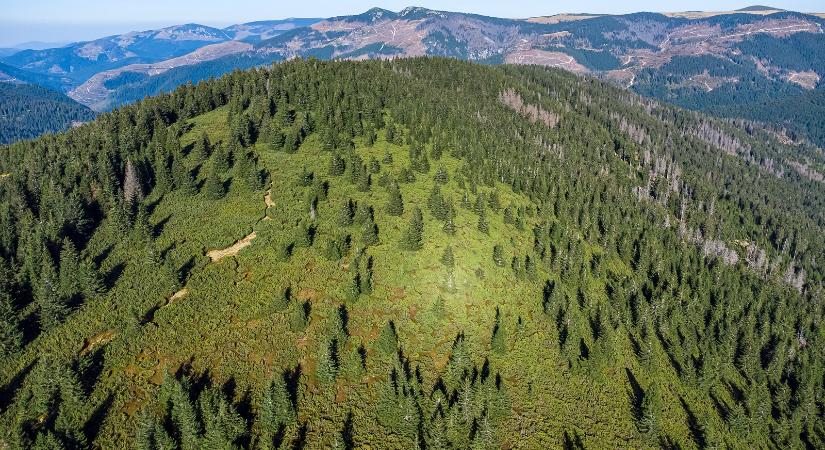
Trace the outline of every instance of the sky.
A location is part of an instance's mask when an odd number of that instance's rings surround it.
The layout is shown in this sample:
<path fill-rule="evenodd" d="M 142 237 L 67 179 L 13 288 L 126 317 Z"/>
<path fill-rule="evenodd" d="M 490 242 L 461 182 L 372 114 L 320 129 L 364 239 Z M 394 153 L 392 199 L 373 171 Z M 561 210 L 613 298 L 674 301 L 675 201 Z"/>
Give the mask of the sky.
<path fill-rule="evenodd" d="M 469 12 L 499 17 L 522 17 L 583 12 L 615 14 L 642 11 L 729 10 L 756 4 L 766 4 L 757 0 L 640 0 L 636 1 L 598 0 L 557 1 L 549 0 L 446 0 L 438 1 L 416 0 L 385 1 L 381 2 L 365 0 L 312 0 L 308 1 L 252 0 L 211 1 L 207 0 L 0 0 L 0 47 L 9 47 L 31 41 L 63 43 L 93 39 L 109 35 L 186 23 L 197 23 L 221 27 L 236 23 L 293 17 L 326 17 L 361 13 L 373 7 L 380 7 L 395 11 L 411 5 L 443 10 Z M 805 12 L 825 12 L 823 0 L 784 0 L 767 2 L 770 6 Z"/>

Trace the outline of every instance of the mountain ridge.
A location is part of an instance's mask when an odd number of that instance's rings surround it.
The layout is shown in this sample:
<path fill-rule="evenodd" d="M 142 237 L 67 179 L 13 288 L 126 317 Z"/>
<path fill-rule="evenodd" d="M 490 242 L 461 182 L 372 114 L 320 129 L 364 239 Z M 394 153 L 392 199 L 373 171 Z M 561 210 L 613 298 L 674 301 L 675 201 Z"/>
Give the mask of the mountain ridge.
<path fill-rule="evenodd" d="M 119 55 L 112 49 L 116 61 L 92 63 L 86 58 L 79 58 L 76 73 L 61 73 L 63 92 L 97 110 L 106 110 L 159 92 L 160 85 L 169 90 L 184 72 L 197 74 L 196 79 L 220 75 L 237 63 L 244 67 L 296 57 L 360 59 L 426 55 L 454 57 L 489 64 L 540 64 L 598 77 L 657 98 L 716 113 L 762 120 L 768 116 L 748 106 L 752 103 L 764 104 L 774 97 L 817 97 L 825 67 L 803 61 L 821 61 L 814 48 L 825 46 L 824 18 L 788 11 L 752 9 L 719 13 L 637 13 L 621 15 L 563 15 L 523 19 L 509 19 L 457 12 L 438 11 L 409 6 L 398 12 L 374 8 L 360 14 L 322 19 L 288 19 L 280 21 L 258 21 L 213 30 L 205 36 L 222 42 L 200 40 L 166 50 L 173 58 Z M 57 51 L 56 57 L 24 62 L 18 54 L 1 60 L 44 73 L 61 72 L 50 62 L 78 57 L 65 55 L 89 45 L 87 52 L 105 45 L 88 43 Z M 805 121 L 806 125 L 780 123 L 799 135 L 816 135 L 817 122 Z M 733 108 L 713 108 L 721 92 L 742 100 Z M 811 36 L 803 46 L 787 43 L 797 36 Z M 129 38 L 123 35 L 103 39 L 109 41 L 128 42 Z M 709 62 L 708 73 L 693 69 Z M 254 47 L 225 44 L 237 40 Z M 214 44 L 215 52 L 200 48 Z M 818 136 L 814 141 L 822 146 L 825 142 Z"/>

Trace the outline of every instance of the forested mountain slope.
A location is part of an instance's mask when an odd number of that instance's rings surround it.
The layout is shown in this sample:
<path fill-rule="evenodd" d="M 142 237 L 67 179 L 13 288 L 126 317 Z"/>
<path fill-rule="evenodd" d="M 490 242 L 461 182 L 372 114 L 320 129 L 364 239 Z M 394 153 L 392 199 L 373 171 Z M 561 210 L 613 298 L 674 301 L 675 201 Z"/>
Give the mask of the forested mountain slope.
<path fill-rule="evenodd" d="M 814 150 L 784 145 L 767 131 L 664 106 L 601 82 L 542 67 L 484 66 L 447 59 L 418 58 L 367 62 L 291 61 L 190 86 L 110 112 L 74 131 L 0 148 L 0 310 L 0 447 L 275 448 L 574 448 L 821 447 L 825 445 L 822 263 L 825 216 L 824 156 Z"/>
<path fill-rule="evenodd" d="M 62 94 L 36 85 L 20 83 L 0 82 L 0 144 L 6 144 L 23 139 L 30 139 L 41 135 L 45 133 L 63 131 L 76 124 L 91 120 L 96 115 L 93 111 Z"/>

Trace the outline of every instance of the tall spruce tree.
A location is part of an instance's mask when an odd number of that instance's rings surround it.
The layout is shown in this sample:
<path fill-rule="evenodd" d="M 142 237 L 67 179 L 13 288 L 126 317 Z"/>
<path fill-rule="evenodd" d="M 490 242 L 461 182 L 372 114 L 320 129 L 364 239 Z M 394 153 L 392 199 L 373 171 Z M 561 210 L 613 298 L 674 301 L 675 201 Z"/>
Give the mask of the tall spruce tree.
<path fill-rule="evenodd" d="M 388 201 L 386 209 L 389 214 L 395 216 L 400 216 L 404 213 L 404 208 L 403 201 L 400 189 L 397 183 L 391 183 L 388 189 Z"/>
<path fill-rule="evenodd" d="M 207 199 L 216 200 L 223 198 L 226 194 L 224 184 L 218 172 L 214 166 L 209 168 L 202 190 L 202 193 Z"/>
<path fill-rule="evenodd" d="M 416 207 L 413 211 L 407 227 L 404 231 L 401 238 L 401 247 L 406 250 L 417 251 L 423 247 L 423 237 L 424 225 L 423 216 L 420 208 Z"/>

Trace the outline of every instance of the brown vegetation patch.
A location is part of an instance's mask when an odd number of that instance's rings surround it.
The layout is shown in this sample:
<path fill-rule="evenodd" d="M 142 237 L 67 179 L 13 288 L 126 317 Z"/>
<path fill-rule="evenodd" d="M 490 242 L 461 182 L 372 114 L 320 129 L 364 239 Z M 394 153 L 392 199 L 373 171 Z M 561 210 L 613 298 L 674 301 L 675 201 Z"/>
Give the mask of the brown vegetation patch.
<path fill-rule="evenodd" d="M 395 287 L 397 288 L 390 288 L 391 294 L 389 298 L 389 301 L 394 302 L 399 300 L 403 300 L 406 296 L 405 290 L 404 289 L 400 287 Z"/>
<path fill-rule="evenodd" d="M 310 301 L 315 301 L 318 297 L 318 291 L 314 289 L 310 288 L 306 288 L 300 290 L 296 295 L 297 299 L 303 301 L 309 300 Z"/>
<path fill-rule="evenodd" d="M 347 399 L 346 388 L 343 384 L 337 384 L 336 391 L 335 402 L 338 404 L 342 404 L 347 401 L 345 400 Z"/>
<path fill-rule="evenodd" d="M 538 106 L 525 103 L 520 95 L 514 89 L 507 89 L 499 94 L 499 101 L 503 104 L 525 116 L 533 123 L 540 122 L 549 128 L 553 128 L 559 123 L 559 116 L 552 112 L 547 111 Z"/>
<path fill-rule="evenodd" d="M 107 343 L 112 340 L 116 333 L 112 330 L 107 330 L 96 335 L 90 338 L 85 340 L 83 348 L 81 350 L 80 355 L 84 355 L 89 353 L 96 347 Z"/>
<path fill-rule="evenodd" d="M 121 411 L 129 417 L 133 417 L 141 408 L 143 401 L 138 398 L 133 398 L 126 402 L 122 407 Z"/>

